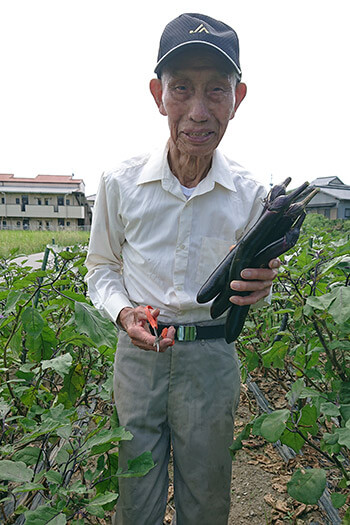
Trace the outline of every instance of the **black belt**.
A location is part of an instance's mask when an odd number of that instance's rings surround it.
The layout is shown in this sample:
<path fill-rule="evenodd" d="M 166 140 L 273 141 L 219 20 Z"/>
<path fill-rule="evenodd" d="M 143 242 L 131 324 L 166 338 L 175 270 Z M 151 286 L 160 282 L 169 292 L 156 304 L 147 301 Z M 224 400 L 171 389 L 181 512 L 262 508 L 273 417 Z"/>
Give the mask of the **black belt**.
<path fill-rule="evenodd" d="M 158 326 L 158 330 L 159 334 L 164 328 L 169 328 L 170 326 L 174 326 L 175 330 L 175 340 L 180 341 L 185 341 L 185 342 L 198 340 L 205 339 L 217 339 L 225 337 L 225 325 L 211 325 L 205 326 L 193 325 L 166 325 L 159 323 Z"/>

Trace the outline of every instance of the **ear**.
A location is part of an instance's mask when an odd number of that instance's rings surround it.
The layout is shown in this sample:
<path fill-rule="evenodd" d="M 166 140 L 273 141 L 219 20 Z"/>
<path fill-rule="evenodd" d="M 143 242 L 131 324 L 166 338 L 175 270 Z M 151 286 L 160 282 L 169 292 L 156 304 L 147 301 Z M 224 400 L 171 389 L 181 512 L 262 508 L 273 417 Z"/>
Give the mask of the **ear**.
<path fill-rule="evenodd" d="M 245 97 L 247 92 L 247 88 L 246 84 L 240 82 L 236 85 L 235 92 L 235 102 L 234 109 L 232 114 L 231 119 L 234 117 L 237 110 L 239 106 Z"/>
<path fill-rule="evenodd" d="M 159 110 L 159 111 L 162 115 L 166 116 L 167 114 L 164 107 L 162 98 L 163 92 L 162 84 L 160 79 L 156 78 L 158 79 L 152 79 L 150 82 L 150 90 Z"/>

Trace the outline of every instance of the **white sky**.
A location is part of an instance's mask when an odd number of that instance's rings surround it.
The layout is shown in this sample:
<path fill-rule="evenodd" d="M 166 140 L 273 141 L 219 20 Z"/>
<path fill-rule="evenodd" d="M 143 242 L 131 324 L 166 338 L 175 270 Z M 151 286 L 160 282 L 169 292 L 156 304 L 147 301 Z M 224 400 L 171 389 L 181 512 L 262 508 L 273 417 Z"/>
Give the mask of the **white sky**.
<path fill-rule="evenodd" d="M 38 174 L 74 174 L 85 181 L 87 194 L 95 193 L 101 173 L 116 166 L 122 160 L 164 143 L 168 136 L 166 118 L 159 114 L 148 90 L 156 60 L 160 35 L 166 23 L 183 12 L 199 12 L 220 19 L 235 28 L 240 38 L 243 79 L 248 84 L 248 94 L 222 141 L 221 151 L 250 170 L 268 187 L 272 173 L 275 184 L 288 176 L 292 177 L 291 187 L 320 176 L 338 176 L 345 184 L 350 184 L 349 148 L 350 98 L 349 54 L 350 50 L 349 0 L 215 0 L 140 1 L 100 0 L 0 0 L 0 172 L 32 177 Z"/>

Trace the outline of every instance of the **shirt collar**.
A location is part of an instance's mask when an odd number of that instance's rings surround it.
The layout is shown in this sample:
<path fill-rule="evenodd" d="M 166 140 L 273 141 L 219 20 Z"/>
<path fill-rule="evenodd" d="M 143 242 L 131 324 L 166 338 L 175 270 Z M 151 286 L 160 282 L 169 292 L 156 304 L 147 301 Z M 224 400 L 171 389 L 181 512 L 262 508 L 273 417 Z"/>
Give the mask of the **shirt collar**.
<path fill-rule="evenodd" d="M 159 149 L 152 153 L 143 168 L 137 182 L 138 185 L 159 180 L 164 182 L 166 186 L 172 186 L 176 182 L 174 176 L 170 170 L 167 158 L 168 150 L 168 145 L 164 149 L 160 150 Z M 201 193 L 212 190 L 216 182 L 231 191 L 237 191 L 233 179 L 233 172 L 223 154 L 219 151 L 215 149 L 213 157 L 212 165 L 207 175 L 197 186 Z"/>

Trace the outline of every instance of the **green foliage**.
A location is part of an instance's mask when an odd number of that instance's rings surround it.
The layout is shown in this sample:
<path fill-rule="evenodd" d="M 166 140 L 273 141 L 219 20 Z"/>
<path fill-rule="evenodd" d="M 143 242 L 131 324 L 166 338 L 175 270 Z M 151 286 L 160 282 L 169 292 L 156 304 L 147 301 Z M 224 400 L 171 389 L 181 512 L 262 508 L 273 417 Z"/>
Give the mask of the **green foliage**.
<path fill-rule="evenodd" d="M 235 440 L 231 448 L 232 455 L 243 446 L 250 433 L 264 437 L 269 442 L 281 441 L 298 453 L 308 444 L 331 466 L 338 469 L 342 488 L 350 487 L 349 457 L 350 440 L 350 221 L 330 221 L 321 216 L 308 215 L 299 241 L 293 252 L 286 253 L 275 288 L 272 305 L 258 310 L 251 309 L 245 328 L 236 344 L 242 363 L 243 379 L 250 371 L 263 369 L 265 375 L 279 381 L 286 394 L 285 408 L 256 417 Z M 303 473 L 299 471 L 294 474 L 288 487 L 289 494 L 299 501 L 310 504 L 317 502 L 325 487 L 327 473 L 320 469 L 311 469 Z M 332 497 L 337 508 L 346 502 L 342 493 L 334 493 Z"/>
<path fill-rule="evenodd" d="M 9 524 L 19 513 L 25 515 L 26 525 L 81 523 L 86 518 L 92 523 L 96 523 L 113 507 L 118 496 L 118 478 L 144 476 L 154 465 L 149 451 L 130 462 L 127 471 L 118 466 L 118 443 L 132 439 L 132 435 L 118 424 L 112 397 L 113 358 L 117 342 L 117 331 L 113 324 L 102 317 L 90 304 L 86 295 L 85 272 L 85 249 L 78 246 L 57 254 L 54 266 L 43 270 L 35 270 L 15 264 L 9 259 L 0 261 L 0 452 L 1 508 Z M 34 511 L 31 504 L 35 495 L 42 496 L 38 506 Z"/>

